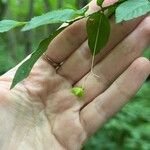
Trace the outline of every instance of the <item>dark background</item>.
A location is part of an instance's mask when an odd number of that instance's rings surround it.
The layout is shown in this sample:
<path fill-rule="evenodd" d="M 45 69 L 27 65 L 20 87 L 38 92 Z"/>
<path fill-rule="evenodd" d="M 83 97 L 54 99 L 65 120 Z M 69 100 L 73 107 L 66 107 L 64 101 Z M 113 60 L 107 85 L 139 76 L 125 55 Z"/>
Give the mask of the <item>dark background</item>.
<path fill-rule="evenodd" d="M 138 93 L 132 100 L 129 104 L 128 104 L 112 119 L 87 142 L 83 149 L 86 150 L 150 150 L 150 123 L 149 125 L 150 117 L 150 81 L 147 80 L 140 91 Z M 19 29 L 16 29 L 4 34 L 0 34 L 0 74 L 5 73 L 9 69 L 16 65 L 20 61 L 26 57 L 36 46 L 41 39 L 48 36 L 52 30 L 58 27 L 56 26 L 47 26 L 49 25 L 27 32 L 20 32 Z M 88 3 L 88 0 L 0 0 L 0 20 L 5 19 L 10 19 L 22 21 L 26 21 L 33 17 L 52 10 L 62 8 L 69 8 L 67 7 L 76 8 L 80 8 L 84 6 Z M 147 50 L 144 55 L 145 57 L 150 58 L 150 50 Z"/>

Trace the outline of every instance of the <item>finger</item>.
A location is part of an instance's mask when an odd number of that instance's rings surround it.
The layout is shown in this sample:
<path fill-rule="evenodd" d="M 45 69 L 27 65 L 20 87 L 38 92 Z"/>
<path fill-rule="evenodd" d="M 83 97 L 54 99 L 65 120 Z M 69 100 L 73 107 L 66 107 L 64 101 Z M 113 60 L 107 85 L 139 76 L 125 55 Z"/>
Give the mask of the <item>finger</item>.
<path fill-rule="evenodd" d="M 54 39 L 49 46 L 47 52 L 48 57 L 57 63 L 61 63 L 63 61 L 68 57 L 85 41 L 87 37 L 86 30 L 86 19 L 82 19 L 82 20 L 76 22 L 65 30 Z M 89 4 L 89 9 L 87 13 L 89 14 L 94 12 L 100 9 L 99 5 L 98 7 L 97 4 L 97 0 L 92 0 Z M 106 0 L 106 4 L 105 2 L 104 4 L 108 5 L 109 1 L 107 0 Z M 111 0 L 110 3 L 112 4 Z"/>
<path fill-rule="evenodd" d="M 58 71 L 59 74 L 71 80 L 69 81 L 73 84 L 78 81 L 89 71 L 91 66 L 92 56 L 90 50 L 88 46 L 88 41 L 86 41 L 69 57 Z M 111 19 L 111 34 L 110 39 L 106 47 L 102 50 L 101 54 L 97 55 L 95 62 L 99 61 L 100 60 L 113 48 L 124 38 L 137 26 L 142 19 L 142 18 L 122 24 L 115 24 L 114 19 L 115 18 Z"/>
<path fill-rule="evenodd" d="M 55 38 L 51 43 L 48 48 L 47 52 L 46 52 L 49 58 L 50 58 L 54 61 L 58 63 L 62 62 L 65 59 L 71 54 L 85 41 L 87 37 L 86 30 L 86 19 L 83 19 L 74 23 L 69 27 L 66 29 Z M 99 9 L 99 7 L 94 5 L 96 5 L 96 0 L 93 1 L 93 2 L 89 4 L 89 9 L 88 13 L 90 13 L 95 10 L 95 11 Z"/>
<path fill-rule="evenodd" d="M 84 82 L 85 86 L 85 98 L 84 96 L 85 101 L 82 102 L 82 105 L 84 105 L 92 100 L 110 86 L 113 81 L 128 68 L 129 65 L 137 58 L 141 56 L 145 48 L 149 45 L 150 39 L 150 30 L 149 26 L 150 22 L 150 17 L 148 17 L 138 26 L 136 30 L 123 40 L 119 45 L 115 47 L 109 55 L 94 67 L 94 73 L 101 77 L 99 79 L 91 74 L 90 74 L 86 81 L 85 82 L 86 76 L 81 79 L 77 84 L 76 86 L 82 86 Z"/>
<path fill-rule="evenodd" d="M 120 110 L 122 106 L 126 104 L 130 99 L 137 91 L 141 86 L 150 73 L 150 61 L 145 58 L 138 58 L 138 59 L 134 61 L 130 67 L 111 85 L 109 89 L 107 89 L 104 93 L 99 96 L 82 110 L 80 114 L 81 114 L 81 118 L 83 125 L 84 126 L 86 130 L 90 135 L 94 133 L 97 129 L 103 125 L 105 121 L 106 121 L 119 110 Z"/>

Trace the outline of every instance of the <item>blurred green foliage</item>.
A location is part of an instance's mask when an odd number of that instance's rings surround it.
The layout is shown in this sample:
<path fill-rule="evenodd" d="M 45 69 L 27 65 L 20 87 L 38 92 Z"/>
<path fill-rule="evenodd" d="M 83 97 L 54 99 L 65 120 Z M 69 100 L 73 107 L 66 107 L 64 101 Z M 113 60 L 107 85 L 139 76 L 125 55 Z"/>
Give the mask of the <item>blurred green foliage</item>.
<path fill-rule="evenodd" d="M 149 103 L 150 97 L 150 82 L 146 82 L 143 86 L 142 88 L 132 100 L 132 101 L 123 108 L 121 112 L 120 112 L 112 119 L 90 139 L 84 147 L 83 150 L 149 150 L 150 148 L 150 127 L 149 123 L 150 119 L 150 101 Z"/>
<path fill-rule="evenodd" d="M 150 150 L 150 124 L 149 126 L 150 118 L 150 81 L 147 81 L 142 88 L 129 104 L 128 104 L 112 119 L 101 129 L 92 137 L 87 142 L 82 150 Z M 4 73 L 15 65 L 24 58 L 25 58 L 27 54 L 31 52 L 31 51 L 43 37 L 47 37 L 52 30 L 57 27 L 44 26 L 46 27 L 41 27 L 37 29 L 30 32 L 21 32 L 17 29 L 5 34 L 0 34 L 0 74 Z M 71 0 L 28 0 L 0 0 L 0 19 L 4 19 L 4 18 L 17 20 L 22 21 L 30 20 L 29 19 L 34 16 L 40 15 L 45 12 L 56 9 L 61 7 L 65 8 L 72 7 L 70 8 L 82 7 L 89 1 Z M 149 49 L 145 52 L 144 56 L 150 59 L 150 51 Z"/>

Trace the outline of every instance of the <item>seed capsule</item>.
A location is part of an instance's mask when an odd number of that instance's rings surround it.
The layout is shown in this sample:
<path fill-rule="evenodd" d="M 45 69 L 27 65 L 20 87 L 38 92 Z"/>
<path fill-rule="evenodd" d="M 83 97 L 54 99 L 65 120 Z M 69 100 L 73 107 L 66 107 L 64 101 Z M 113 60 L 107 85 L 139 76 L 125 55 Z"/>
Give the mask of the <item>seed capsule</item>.
<path fill-rule="evenodd" d="M 76 87 L 72 88 L 72 93 L 76 96 L 80 98 L 84 96 L 85 92 L 85 90 L 83 88 L 79 87 Z"/>

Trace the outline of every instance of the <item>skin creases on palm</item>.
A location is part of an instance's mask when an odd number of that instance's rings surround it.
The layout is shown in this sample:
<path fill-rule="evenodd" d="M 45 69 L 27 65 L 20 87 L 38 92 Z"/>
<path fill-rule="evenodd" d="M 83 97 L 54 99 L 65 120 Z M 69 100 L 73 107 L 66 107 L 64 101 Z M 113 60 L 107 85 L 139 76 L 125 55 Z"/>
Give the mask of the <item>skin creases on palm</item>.
<path fill-rule="evenodd" d="M 11 75 L 13 71 L 11 71 L 5 75 L 0 78 L 0 101 L 1 99 L 0 106 L 0 127 L 5 130 L 0 130 L 0 140 L 1 150 L 20 150 L 24 149 L 31 150 L 37 149 L 35 150 L 45 150 L 50 148 L 55 150 L 56 149 L 65 149 L 64 147 L 65 145 L 71 149 L 72 149 L 70 146 L 74 145 L 73 149 L 80 149 L 82 142 L 86 139 L 86 135 L 80 121 L 79 114 L 79 109 L 78 104 L 76 98 L 70 91 L 71 86 L 69 82 L 61 76 L 57 75 L 52 67 L 45 63 L 43 68 L 43 61 L 40 65 L 40 60 L 39 63 L 33 70 L 29 78 L 20 84 L 14 89 L 11 91 L 9 91 L 9 87 L 11 83 Z"/>

